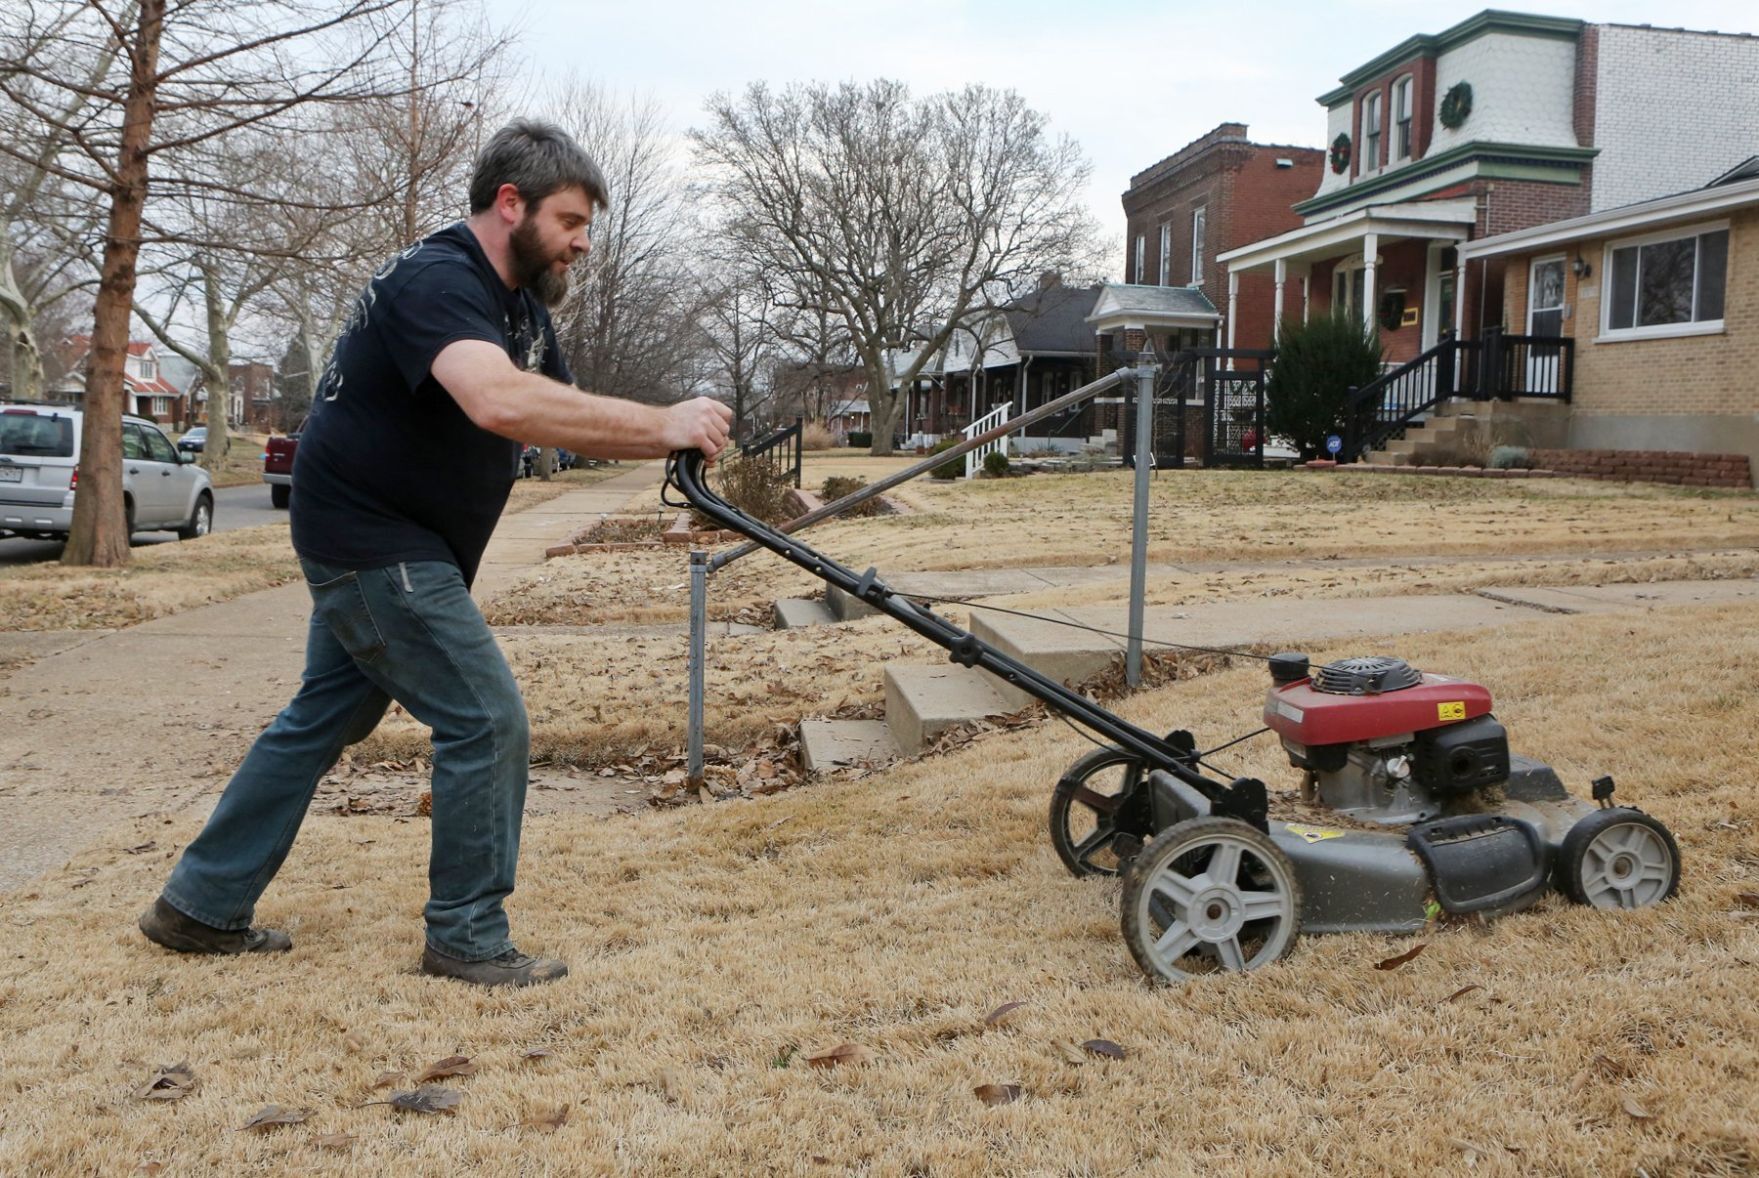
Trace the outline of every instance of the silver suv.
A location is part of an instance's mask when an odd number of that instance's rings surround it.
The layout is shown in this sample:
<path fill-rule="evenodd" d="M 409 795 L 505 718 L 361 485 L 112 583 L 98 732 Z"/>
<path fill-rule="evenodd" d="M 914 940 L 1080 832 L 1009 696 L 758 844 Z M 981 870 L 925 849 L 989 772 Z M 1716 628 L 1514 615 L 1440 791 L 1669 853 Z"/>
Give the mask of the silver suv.
<path fill-rule="evenodd" d="M 38 539 L 63 540 L 71 528 L 82 433 L 83 411 L 62 406 L 0 404 L 0 533 Z M 127 415 L 123 419 L 123 486 L 129 531 L 175 530 L 185 540 L 207 534 L 212 529 L 214 496 L 208 472 L 193 464 L 197 455 L 179 452 L 153 422 Z"/>

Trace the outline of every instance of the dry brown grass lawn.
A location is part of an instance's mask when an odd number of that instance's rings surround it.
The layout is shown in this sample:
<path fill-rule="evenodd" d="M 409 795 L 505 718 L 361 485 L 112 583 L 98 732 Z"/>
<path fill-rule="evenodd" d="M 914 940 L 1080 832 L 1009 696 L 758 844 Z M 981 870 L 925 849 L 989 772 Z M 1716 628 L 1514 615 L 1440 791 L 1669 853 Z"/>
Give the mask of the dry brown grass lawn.
<path fill-rule="evenodd" d="M 300 575 L 284 523 L 210 534 L 197 540 L 144 545 L 133 549 L 130 565 L 120 569 L 76 569 L 54 562 L 0 568 L 0 630 L 115 629 L 287 583 Z"/>
<path fill-rule="evenodd" d="M 1493 558 L 1539 553 L 1654 552 L 1759 546 L 1759 495 L 1569 480 L 1516 481 L 1337 474 L 1210 472 L 1161 475 L 1152 484 L 1149 559 L 1180 564 L 1415 556 Z M 819 525 L 802 537 L 819 550 L 859 571 L 873 564 L 883 572 L 1128 563 L 1132 477 L 1125 471 L 950 483 L 914 481 L 897 492 L 917 513 Z M 677 621 L 687 617 L 687 554 L 680 549 L 572 556 L 551 561 L 487 605 L 491 620 L 502 624 Z M 717 574 L 711 582 L 710 608 L 718 618 L 763 610 L 777 597 L 813 595 L 823 589 L 818 580 L 766 553 L 757 553 Z M 808 455 L 804 481 L 810 487 L 830 473 L 863 475 L 873 481 L 908 460 L 833 455 Z M 658 510 L 657 491 L 632 498 L 625 511 Z"/>
<path fill-rule="evenodd" d="M 263 471 L 263 455 L 268 435 L 229 430 L 228 435 L 230 444 L 218 470 L 209 471 L 214 487 L 226 487 L 260 484 Z"/>
<path fill-rule="evenodd" d="M 200 815 L 147 816 L 8 903 L 0 977 L 0 1173 L 123 1173 L 156 1161 L 169 1173 L 964 1174 L 1750 1174 L 1759 1163 L 1759 923 L 1742 895 L 1759 892 L 1759 707 L 1750 669 L 1759 659 L 1759 607 L 1744 605 L 1615 616 L 1548 618 L 1505 629 L 1402 640 L 1396 653 L 1491 685 L 1517 750 L 1553 763 L 1577 791 L 1602 771 L 1678 833 L 1687 875 L 1680 899 L 1658 910 L 1606 915 L 1552 900 L 1494 924 L 1441 926 L 1413 941 L 1369 936 L 1310 938 L 1272 969 L 1170 989 L 1147 985 L 1119 939 L 1116 885 L 1066 876 L 1046 843 L 1042 817 L 1052 781 L 1088 745 L 1060 724 L 989 737 L 950 756 L 762 799 L 597 820 L 563 816 L 530 823 L 513 918 L 525 946 L 567 955 L 575 972 L 555 987 L 494 996 L 415 976 L 427 835 L 420 822 L 314 817 L 258 916 L 293 929 L 299 945 L 287 959 L 182 960 L 141 943 L 131 924 Z M 1120 710 L 1150 728 L 1191 727 L 1205 745 L 1250 728 L 1265 686 L 1262 670 L 1244 667 L 1138 696 Z M 474 1060 L 456 1116 L 422 1117 L 363 1104 L 453 1052 Z M 188 1059 L 200 1087 L 176 1103 L 135 1099 L 157 1066 Z M 259 1134 L 234 1132 L 268 1102 L 312 1109 L 311 1121 Z M 1260 739 L 1231 763 L 1292 789 L 1294 772 Z M 1113 1039 L 1127 1059 L 1065 1055 L 1065 1043 Z M 1018 1102 L 989 1108 L 973 1094 L 980 1084 L 1019 1084 Z M 868 1058 L 821 1069 L 804 1061 L 848 1042 Z M 1373 964 L 1420 941 L 1428 951 L 1393 972 Z M 569 1119 L 551 1134 L 524 1124 L 565 1105 Z M 1027 1005 L 988 1030 L 984 1014 L 1011 1000 Z"/>

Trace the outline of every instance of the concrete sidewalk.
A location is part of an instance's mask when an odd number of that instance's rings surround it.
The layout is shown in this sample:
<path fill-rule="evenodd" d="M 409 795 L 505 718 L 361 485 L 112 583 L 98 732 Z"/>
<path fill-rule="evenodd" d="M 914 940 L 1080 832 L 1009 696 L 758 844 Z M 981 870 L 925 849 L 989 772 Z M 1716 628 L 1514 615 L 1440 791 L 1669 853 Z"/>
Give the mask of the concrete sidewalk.
<path fill-rule="evenodd" d="M 116 823 L 154 812 L 170 813 L 216 794 L 256 737 L 298 688 L 310 599 L 298 582 L 112 632 L 0 633 L 0 652 L 36 661 L 0 677 L 6 723 L 0 725 L 0 893 L 57 866 Z M 546 547 L 590 524 L 663 479 L 664 463 L 652 461 L 501 519 L 473 590 L 479 601 L 543 562 Z"/>

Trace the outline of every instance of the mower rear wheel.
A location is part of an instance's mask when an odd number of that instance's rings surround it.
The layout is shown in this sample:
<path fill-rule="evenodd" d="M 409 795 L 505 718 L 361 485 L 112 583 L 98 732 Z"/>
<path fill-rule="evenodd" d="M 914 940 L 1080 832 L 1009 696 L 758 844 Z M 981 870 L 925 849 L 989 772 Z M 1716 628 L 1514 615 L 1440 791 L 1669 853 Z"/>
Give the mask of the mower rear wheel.
<path fill-rule="evenodd" d="M 1278 960 L 1290 951 L 1300 931 L 1301 890 L 1292 863 L 1267 835 L 1237 819 L 1206 817 L 1179 822 L 1161 832 L 1141 851 L 1124 874 L 1121 915 L 1124 938 L 1137 962 L 1150 975 L 1174 983 L 1214 973 L 1254 970 Z"/>
<path fill-rule="evenodd" d="M 1560 849 L 1554 877 L 1558 888 L 1576 902 L 1604 909 L 1636 909 L 1650 906 L 1672 898 L 1677 891 L 1681 872 L 1679 852 L 1673 836 L 1661 822 L 1634 808 L 1615 807 L 1598 810 L 1577 822 L 1567 834 Z"/>
<path fill-rule="evenodd" d="M 1062 864 L 1075 876 L 1115 876 L 1151 835 L 1146 798 L 1140 791 L 1145 775 L 1143 764 L 1125 749 L 1109 746 L 1094 750 L 1076 761 L 1056 784 L 1049 808 L 1050 839 Z"/>

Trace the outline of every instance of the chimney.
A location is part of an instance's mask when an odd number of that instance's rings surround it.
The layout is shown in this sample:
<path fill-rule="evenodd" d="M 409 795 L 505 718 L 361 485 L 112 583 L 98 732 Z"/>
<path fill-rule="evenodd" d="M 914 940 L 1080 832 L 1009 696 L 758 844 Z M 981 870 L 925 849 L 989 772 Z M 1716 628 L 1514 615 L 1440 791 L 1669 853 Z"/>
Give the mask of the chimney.
<path fill-rule="evenodd" d="M 1062 278 L 1060 272 L 1053 270 L 1047 270 L 1040 274 L 1038 282 L 1038 290 L 1043 291 L 1062 285 Z"/>

